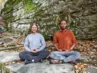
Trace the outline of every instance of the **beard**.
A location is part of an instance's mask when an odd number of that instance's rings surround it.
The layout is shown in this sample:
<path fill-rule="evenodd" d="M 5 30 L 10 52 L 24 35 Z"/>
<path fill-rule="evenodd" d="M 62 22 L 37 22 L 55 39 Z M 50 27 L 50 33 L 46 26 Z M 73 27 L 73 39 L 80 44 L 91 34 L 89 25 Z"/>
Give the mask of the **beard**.
<path fill-rule="evenodd" d="M 60 26 L 61 30 L 65 30 L 67 28 L 65 27 L 61 27 Z"/>

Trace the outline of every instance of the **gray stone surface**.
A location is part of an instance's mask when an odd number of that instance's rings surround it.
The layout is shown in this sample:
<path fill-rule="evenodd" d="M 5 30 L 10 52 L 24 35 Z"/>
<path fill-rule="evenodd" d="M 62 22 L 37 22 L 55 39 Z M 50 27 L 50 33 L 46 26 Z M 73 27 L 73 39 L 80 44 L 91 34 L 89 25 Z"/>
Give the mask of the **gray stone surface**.
<path fill-rule="evenodd" d="M 89 65 L 87 69 L 86 68 L 87 73 L 97 73 L 97 67 L 96 67 Z"/>
<path fill-rule="evenodd" d="M 74 70 L 73 66 L 69 64 L 55 64 L 41 63 L 34 63 L 26 65 L 22 64 L 17 64 L 6 66 L 7 69 L 11 69 L 9 70 L 17 73 L 66 73 L 64 72 L 69 73 L 75 73 Z"/>
<path fill-rule="evenodd" d="M 19 56 L 17 55 L 20 53 L 16 52 L 0 52 L 0 62 L 3 63 L 16 60 L 20 60 Z"/>
<path fill-rule="evenodd" d="M 87 55 L 82 55 L 80 58 L 80 60 L 88 60 L 89 58 L 89 56 Z"/>
<path fill-rule="evenodd" d="M 0 47 L 0 50 L 6 50 L 8 48 Z"/>
<path fill-rule="evenodd" d="M 13 72 L 17 72 L 18 70 L 24 66 L 26 65 L 23 64 L 12 64 L 14 65 L 10 65 L 6 66 L 6 68 Z"/>

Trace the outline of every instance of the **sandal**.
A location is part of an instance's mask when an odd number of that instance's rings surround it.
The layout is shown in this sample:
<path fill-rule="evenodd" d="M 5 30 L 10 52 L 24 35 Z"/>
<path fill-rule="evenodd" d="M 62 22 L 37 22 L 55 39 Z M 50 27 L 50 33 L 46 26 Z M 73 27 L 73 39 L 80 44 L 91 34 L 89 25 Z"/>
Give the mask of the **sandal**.
<path fill-rule="evenodd" d="M 62 60 L 50 60 L 49 63 L 52 64 L 62 64 L 63 63 Z"/>

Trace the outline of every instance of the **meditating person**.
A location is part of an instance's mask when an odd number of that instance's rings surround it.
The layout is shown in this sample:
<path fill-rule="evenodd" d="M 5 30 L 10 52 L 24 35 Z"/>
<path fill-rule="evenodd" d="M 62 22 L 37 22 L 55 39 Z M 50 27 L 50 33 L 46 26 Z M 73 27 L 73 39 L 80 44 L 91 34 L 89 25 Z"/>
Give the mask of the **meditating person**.
<path fill-rule="evenodd" d="M 38 28 L 37 24 L 33 23 L 35 24 L 32 24 L 30 28 L 31 30 L 31 34 L 30 34 L 26 37 L 24 45 L 25 51 L 19 53 L 19 57 L 24 60 L 24 64 L 35 63 L 39 62 L 45 58 L 49 55 L 49 52 L 43 48 L 47 47 L 46 46 L 46 44 L 43 36 L 39 33 L 38 32 Z"/>
<path fill-rule="evenodd" d="M 80 58 L 80 53 L 76 51 L 73 51 L 74 47 L 78 44 L 77 43 L 76 39 L 72 31 L 67 29 L 67 24 L 65 20 L 61 20 L 59 24 L 60 25 L 60 29 L 62 29 L 55 33 L 55 34 L 53 38 L 53 43 L 57 51 L 51 52 L 50 56 L 52 59 L 51 58 L 50 63 L 63 63 L 61 62 L 65 63 L 68 62 L 72 62 L 76 64 L 78 62 L 76 60 Z"/>

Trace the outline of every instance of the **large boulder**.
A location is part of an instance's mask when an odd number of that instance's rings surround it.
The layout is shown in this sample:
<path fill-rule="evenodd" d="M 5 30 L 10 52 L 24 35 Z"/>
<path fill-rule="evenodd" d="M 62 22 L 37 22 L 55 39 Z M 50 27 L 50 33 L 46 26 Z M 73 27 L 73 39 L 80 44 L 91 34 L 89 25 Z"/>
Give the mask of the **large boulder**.
<path fill-rule="evenodd" d="M 20 60 L 19 55 L 19 53 L 17 52 L 11 52 L 13 53 L 9 52 L 0 52 L 0 63 L 4 63 L 13 61 L 18 60 Z"/>
<path fill-rule="evenodd" d="M 41 63 L 35 63 L 37 64 L 33 63 L 31 64 L 26 65 L 22 64 L 17 64 L 6 66 L 6 68 L 13 72 L 20 73 L 75 73 L 74 68 L 72 65 L 68 64 L 55 64 Z"/>
<path fill-rule="evenodd" d="M 72 30 L 75 34 L 78 39 L 93 39 L 97 38 L 97 29 L 96 31 L 97 25 L 97 0 L 66 0 L 51 0 L 49 3 L 49 0 L 27 0 L 19 1 L 21 0 L 14 1 L 8 0 L 5 5 L 1 12 L 2 16 L 5 18 L 8 23 L 8 28 L 14 32 L 19 32 L 27 34 L 29 28 L 29 24 L 32 22 L 37 22 L 39 25 L 41 30 L 39 31 L 46 36 L 47 35 L 53 35 L 59 28 L 58 23 L 61 18 L 62 18 L 66 19 L 69 25 L 69 27 L 68 28 Z M 21 30 L 22 28 L 22 32 Z M 25 31 L 27 32 L 24 32 Z"/>

